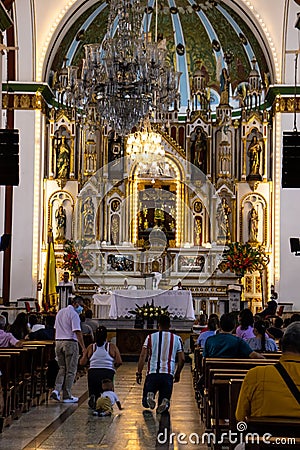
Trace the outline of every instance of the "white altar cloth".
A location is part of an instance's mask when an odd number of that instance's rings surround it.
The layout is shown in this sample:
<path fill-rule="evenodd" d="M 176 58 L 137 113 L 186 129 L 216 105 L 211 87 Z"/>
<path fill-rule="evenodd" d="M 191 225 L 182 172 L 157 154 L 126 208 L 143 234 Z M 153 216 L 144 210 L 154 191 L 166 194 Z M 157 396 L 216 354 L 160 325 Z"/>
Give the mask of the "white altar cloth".
<path fill-rule="evenodd" d="M 94 310 L 93 314 L 95 318 L 102 319 L 109 319 L 109 314 L 111 306 L 112 299 L 112 295 L 110 294 L 94 294 L 93 297 Z"/>
<path fill-rule="evenodd" d="M 170 314 L 171 318 L 175 316 L 181 318 L 191 320 L 195 319 L 191 292 L 187 290 L 180 290 L 176 291 L 170 290 L 137 290 L 133 291 L 123 290 L 113 291 L 111 302 L 111 306 L 109 314 L 110 318 L 114 319 L 128 316 L 135 317 L 127 311 L 135 310 L 136 306 L 137 305 L 141 306 L 148 302 L 150 305 L 152 302 L 152 298 L 155 306 L 168 307 L 168 311 Z"/>

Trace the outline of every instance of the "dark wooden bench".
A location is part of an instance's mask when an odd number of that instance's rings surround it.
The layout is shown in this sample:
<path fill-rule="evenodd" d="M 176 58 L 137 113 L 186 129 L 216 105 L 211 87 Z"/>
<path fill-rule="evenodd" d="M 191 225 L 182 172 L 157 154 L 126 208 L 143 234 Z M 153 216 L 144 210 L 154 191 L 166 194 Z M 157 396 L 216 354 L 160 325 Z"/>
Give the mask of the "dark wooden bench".
<path fill-rule="evenodd" d="M 249 434 L 247 437 L 248 442 L 245 442 L 245 449 L 248 450 L 268 449 L 273 446 L 278 450 L 295 450 L 300 448 L 300 417 L 299 419 L 283 417 L 268 417 L 252 418 L 250 417 L 247 421 L 247 433 L 256 433 L 255 441 L 249 440 Z M 271 435 L 266 437 L 266 433 Z"/>

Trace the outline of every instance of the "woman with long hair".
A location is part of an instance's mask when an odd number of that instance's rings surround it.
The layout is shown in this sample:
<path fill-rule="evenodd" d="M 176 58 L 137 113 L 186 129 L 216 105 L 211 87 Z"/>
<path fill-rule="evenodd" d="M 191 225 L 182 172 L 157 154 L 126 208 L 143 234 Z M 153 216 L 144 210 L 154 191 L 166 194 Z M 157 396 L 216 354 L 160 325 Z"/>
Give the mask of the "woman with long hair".
<path fill-rule="evenodd" d="M 249 345 L 254 351 L 263 352 L 274 352 L 278 351 L 278 348 L 276 343 L 271 337 L 270 339 L 267 333 L 266 333 L 268 326 L 264 321 L 261 320 L 254 323 L 254 329 L 253 329 L 255 337 L 250 339 L 246 340 Z"/>
<path fill-rule="evenodd" d="M 254 338 L 255 336 L 253 330 L 253 326 L 254 320 L 252 311 L 249 309 L 245 309 L 240 311 L 239 317 L 239 321 L 240 325 L 237 327 L 236 332 L 236 336 L 237 336 L 245 340 L 247 339 Z"/>
<path fill-rule="evenodd" d="M 210 317 L 207 324 L 208 330 L 200 333 L 200 334 L 197 340 L 197 344 L 203 349 L 207 338 L 216 334 L 216 332 L 219 327 L 219 319 L 216 317 Z"/>
<path fill-rule="evenodd" d="M 105 326 L 101 326 L 96 329 L 95 343 L 90 344 L 85 351 L 79 361 L 80 365 L 84 365 L 90 363 L 88 374 L 89 405 L 93 409 L 95 409 L 96 401 L 100 396 L 103 391 L 102 388 L 102 379 L 110 379 L 112 382 L 117 368 L 122 365 L 122 361 L 119 350 L 116 345 L 107 341 L 107 330 Z"/>
<path fill-rule="evenodd" d="M 27 314 L 24 312 L 20 312 L 16 317 L 14 321 L 10 326 L 9 328 L 9 332 L 12 333 L 15 338 L 19 340 L 25 339 L 25 336 L 27 336 L 30 330 L 28 326 Z"/>

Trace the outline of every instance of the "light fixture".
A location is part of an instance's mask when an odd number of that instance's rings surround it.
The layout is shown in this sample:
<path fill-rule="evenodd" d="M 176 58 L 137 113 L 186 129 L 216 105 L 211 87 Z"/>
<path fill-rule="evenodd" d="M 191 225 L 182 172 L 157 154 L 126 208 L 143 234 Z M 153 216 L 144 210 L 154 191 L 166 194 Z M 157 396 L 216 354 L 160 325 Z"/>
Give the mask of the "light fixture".
<path fill-rule="evenodd" d="M 142 6 L 139 0 L 111 0 L 108 21 L 107 32 L 102 43 L 84 45 L 85 55 L 82 66 L 81 78 L 77 79 L 78 68 L 75 66 L 63 67 L 57 78 L 56 89 L 59 101 L 68 106 L 75 107 L 80 116 L 91 125 L 91 115 L 93 123 L 107 123 L 117 134 L 124 136 L 151 111 L 159 114 L 162 119 L 172 105 L 177 109 L 179 81 L 181 73 L 175 71 L 166 61 L 166 49 L 165 40 L 157 42 L 157 24 L 155 35 L 155 42 L 152 42 L 149 31 L 153 10 Z M 156 20 L 157 18 L 157 4 L 156 6 Z"/>
<path fill-rule="evenodd" d="M 145 166 L 144 168 L 145 172 L 147 168 L 151 168 L 152 164 L 164 160 L 165 152 L 163 147 L 161 144 L 161 135 L 153 131 L 152 131 L 149 119 L 146 119 L 142 122 L 141 129 L 133 133 L 128 135 L 126 145 L 126 153 L 132 160 L 141 162 L 142 166 L 141 167 Z"/>

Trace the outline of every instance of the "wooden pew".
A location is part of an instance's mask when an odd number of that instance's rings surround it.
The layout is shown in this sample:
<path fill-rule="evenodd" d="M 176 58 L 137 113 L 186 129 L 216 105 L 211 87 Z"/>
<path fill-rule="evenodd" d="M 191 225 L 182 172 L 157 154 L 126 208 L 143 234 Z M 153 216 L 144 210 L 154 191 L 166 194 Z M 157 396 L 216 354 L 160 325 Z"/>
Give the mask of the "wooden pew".
<path fill-rule="evenodd" d="M 245 442 L 245 449 L 248 450 L 268 449 L 273 446 L 278 450 L 295 450 L 300 448 L 300 418 L 296 419 L 284 417 L 268 417 L 252 418 L 250 417 L 247 421 L 247 433 L 257 433 L 260 439 L 255 439 L 254 443 L 251 441 Z M 265 433 L 269 433 L 271 437 L 266 437 Z"/>
<path fill-rule="evenodd" d="M 204 380 L 204 394 L 203 399 L 206 430 L 214 430 L 217 434 L 221 433 L 223 427 L 228 430 L 230 412 L 229 414 L 229 380 L 235 378 L 243 379 L 249 369 L 258 365 L 276 364 L 277 360 L 269 359 L 262 360 L 258 359 L 238 359 L 216 358 L 208 358 L 203 360 Z"/>
<path fill-rule="evenodd" d="M 12 378 L 11 381 L 14 385 L 12 405 L 13 414 L 14 418 L 19 418 L 20 413 L 28 410 L 27 405 L 28 390 L 28 386 L 30 382 L 31 376 L 32 356 L 26 349 L 20 348 L 0 348 L 0 354 L 7 354 L 11 355 L 13 359 L 14 371 L 14 381 Z"/>
<path fill-rule="evenodd" d="M 32 405 L 38 405 L 45 400 L 46 404 L 48 400 L 49 389 L 47 385 L 47 377 L 48 361 L 49 361 L 55 358 L 55 341 L 24 341 L 24 348 L 32 350 L 34 355 L 31 386 L 30 396 Z"/>
<path fill-rule="evenodd" d="M 0 419 L 0 432 L 2 432 L 3 427 L 9 425 L 12 420 L 11 412 L 12 394 L 14 389 L 14 385 L 11 380 L 12 376 L 11 377 L 12 365 L 12 359 L 11 355 L 7 354 L 0 354 L 0 368 L 2 375 L 1 380 L 3 393 L 3 397 L 4 403 L 2 415 Z"/>

